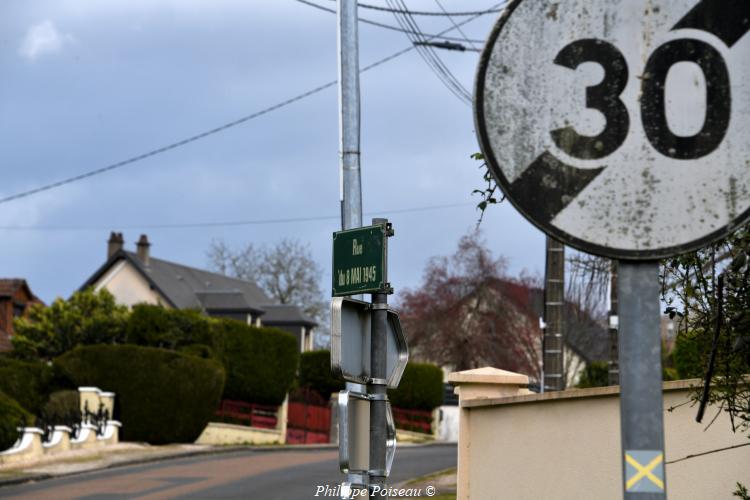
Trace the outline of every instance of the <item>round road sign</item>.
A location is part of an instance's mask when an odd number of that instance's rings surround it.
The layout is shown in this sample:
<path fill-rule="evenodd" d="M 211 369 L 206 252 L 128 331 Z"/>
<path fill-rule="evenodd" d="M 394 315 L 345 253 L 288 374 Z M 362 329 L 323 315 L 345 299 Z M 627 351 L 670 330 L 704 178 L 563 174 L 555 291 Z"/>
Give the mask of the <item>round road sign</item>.
<path fill-rule="evenodd" d="M 656 259 L 701 247 L 727 234 L 750 217 L 750 34 L 750 0 L 557 0 L 513 0 L 496 24 L 481 57 L 476 83 L 475 116 L 481 148 L 494 175 L 509 200 L 534 224 L 555 238 L 588 252 L 623 259 Z"/>

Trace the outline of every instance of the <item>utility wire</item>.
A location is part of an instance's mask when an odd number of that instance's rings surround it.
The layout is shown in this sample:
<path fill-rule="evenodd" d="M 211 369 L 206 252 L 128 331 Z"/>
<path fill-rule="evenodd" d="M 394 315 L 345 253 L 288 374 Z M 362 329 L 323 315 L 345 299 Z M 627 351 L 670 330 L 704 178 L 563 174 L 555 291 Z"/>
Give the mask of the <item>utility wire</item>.
<path fill-rule="evenodd" d="M 471 16 L 484 15 L 492 13 L 498 13 L 503 11 L 503 9 L 497 9 L 493 7 L 483 11 L 463 12 L 447 12 L 423 11 L 405 10 L 362 3 L 358 3 L 358 7 L 379 11 L 394 12 L 403 14 L 407 13 L 412 15 L 429 16 Z M 338 0 L 329 0 L 335 2 Z"/>
<path fill-rule="evenodd" d="M 114 170 L 183 146 L 231 128 L 287 106 L 298 101 L 322 91 L 337 84 L 337 79 L 324 84 L 273 105 L 220 126 L 153 150 L 94 170 L 35 188 L 0 198 L 0 204 L 27 197 Z M 370 70 L 415 49 L 414 45 L 405 48 L 362 68 L 360 74 Z M 427 39 L 438 38 L 456 28 L 449 28 Z M 466 24 L 481 16 L 477 15 L 462 21 L 458 25 Z"/>
<path fill-rule="evenodd" d="M 466 104 L 470 105 L 472 101 L 472 96 L 442 61 L 433 47 L 429 45 L 422 47 L 434 62 L 440 74 L 444 76 L 445 81 L 449 82 L 459 95 L 459 98 L 463 98 Z M 424 42 L 428 41 L 413 16 L 407 13 L 403 15 L 406 21 L 419 33 L 420 41 Z M 405 11 L 408 10 L 404 0 L 393 0 L 395 4 L 400 4 Z M 454 28 L 459 28 L 454 22 Z"/>
<path fill-rule="evenodd" d="M 405 32 L 410 33 L 402 28 L 359 17 L 358 20 L 363 23 L 399 32 Z M 336 10 L 334 9 L 323 6 L 308 0 L 294 0 L 298 2 L 323 11 L 336 14 Z M 466 41 L 462 38 L 439 35 L 425 35 L 434 38 L 441 38 L 446 40 L 459 41 Z M 472 40 L 472 42 L 479 43 L 485 43 L 481 40 Z M 480 16 L 485 14 L 479 14 L 472 19 L 472 20 Z M 446 31 L 441 32 L 446 34 Z"/>
<path fill-rule="evenodd" d="M 336 85 L 337 79 L 319 86 L 256 112 L 220 126 L 167 145 L 113 164 L 36 188 L 0 198 L 0 204 L 23 198 L 59 187 L 129 165 L 183 146 L 234 127 L 284 107 Z M 361 69 L 361 73 L 365 72 L 411 51 L 414 47 L 408 47 L 375 62 Z"/>
<path fill-rule="evenodd" d="M 477 51 L 479 50 L 474 44 L 474 43 L 469 40 L 467 36 L 461 28 L 457 25 L 453 19 L 453 15 L 448 13 L 440 2 L 439 0 L 435 0 L 436 3 L 441 10 L 447 17 L 451 23 L 458 31 L 463 37 L 471 47 L 472 49 Z"/>
<path fill-rule="evenodd" d="M 411 15 L 396 12 L 404 12 L 408 11 L 404 2 L 400 0 L 386 0 L 387 4 L 393 9 L 393 14 L 399 25 L 403 28 L 411 42 L 416 46 L 419 54 L 428 66 L 449 91 L 466 104 L 470 105 L 472 101 L 471 95 L 456 78 L 445 65 L 430 45 L 424 44 L 427 40 L 416 21 Z"/>
<path fill-rule="evenodd" d="M 245 226 L 252 225 L 263 225 L 330 220 L 336 220 L 340 218 L 340 214 L 336 215 L 326 215 L 302 217 L 266 219 L 259 219 L 228 221 L 217 221 L 186 223 L 171 223 L 115 226 L 122 230 L 145 229 L 168 229 Z M 31 231 L 93 231 L 112 230 L 112 225 L 104 226 L 16 226 L 0 226 L 0 230 Z M 399 209 L 374 211 L 363 214 L 369 216 L 421 212 L 471 206 L 475 206 L 475 203 L 454 203 L 449 204 L 415 207 Z"/>

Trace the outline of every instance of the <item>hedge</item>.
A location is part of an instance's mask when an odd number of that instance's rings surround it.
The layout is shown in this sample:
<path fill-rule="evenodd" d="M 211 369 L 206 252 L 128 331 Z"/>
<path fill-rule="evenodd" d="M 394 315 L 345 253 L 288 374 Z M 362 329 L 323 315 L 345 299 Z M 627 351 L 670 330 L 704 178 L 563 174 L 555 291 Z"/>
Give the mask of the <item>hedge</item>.
<path fill-rule="evenodd" d="M 394 407 L 407 409 L 432 410 L 443 403 L 443 373 L 440 367 L 431 364 L 409 363 L 406 368 L 403 376 L 397 389 L 389 390 L 389 399 Z"/>
<path fill-rule="evenodd" d="M 214 414 L 221 396 L 225 379 L 224 369 L 214 361 L 163 349 L 130 345 L 98 345 L 77 348 L 56 359 L 55 363 L 64 374 L 78 386 L 94 386 L 116 393 L 115 415 L 123 424 L 121 437 L 129 441 L 143 441 L 154 444 L 182 442 L 194 442 Z"/>
<path fill-rule="evenodd" d="M 302 353 L 300 357 L 299 376 L 299 386 L 311 388 L 320 394 L 327 401 L 331 394 L 338 391 L 343 390 L 345 385 L 343 381 L 333 376 L 331 370 L 330 351 L 326 350 L 321 350 Z"/>
<path fill-rule="evenodd" d="M 167 309 L 161 306 L 142 304 L 137 304 L 133 308 L 126 325 L 126 337 L 128 343 L 152 347 L 160 347 L 174 350 L 195 344 L 207 345 L 215 352 L 217 342 L 211 328 L 211 320 L 196 310 Z"/>
<path fill-rule="evenodd" d="M 19 436 L 17 429 L 23 420 L 27 424 L 31 424 L 33 419 L 30 414 L 26 411 L 12 398 L 0 391 L 0 451 L 8 449 L 15 443 Z"/>
<path fill-rule="evenodd" d="M 0 356 L 0 390 L 13 399 L 31 414 L 39 415 L 51 389 L 53 374 L 52 368 L 43 362 L 27 362 L 14 359 L 4 356 Z"/>
<path fill-rule="evenodd" d="M 584 389 L 582 388 L 604 387 L 609 385 L 609 364 L 605 361 L 594 361 L 586 365 L 578 383 L 576 387 Z"/>
<path fill-rule="evenodd" d="M 291 334 L 278 329 L 253 327 L 235 320 L 223 319 L 214 324 L 215 333 L 221 336 L 225 346 L 221 359 L 226 371 L 225 399 L 246 401 L 260 404 L 277 405 L 281 404 L 294 381 L 299 357 L 296 338 Z"/>
<path fill-rule="evenodd" d="M 49 424 L 54 425 L 65 425 L 69 426 L 80 421 L 82 417 L 80 409 L 80 393 L 76 390 L 62 390 L 51 393 L 48 400 L 42 409 L 41 414 L 42 418 Z M 98 410 L 95 407 L 93 411 Z"/>
<path fill-rule="evenodd" d="M 672 354 L 675 368 L 679 377 L 683 379 L 694 378 L 702 378 L 705 374 L 705 367 L 703 361 L 703 354 L 711 351 L 711 340 L 712 336 L 705 335 L 703 331 L 698 329 L 685 332 L 683 331 L 679 332 L 675 342 L 675 346 Z"/>

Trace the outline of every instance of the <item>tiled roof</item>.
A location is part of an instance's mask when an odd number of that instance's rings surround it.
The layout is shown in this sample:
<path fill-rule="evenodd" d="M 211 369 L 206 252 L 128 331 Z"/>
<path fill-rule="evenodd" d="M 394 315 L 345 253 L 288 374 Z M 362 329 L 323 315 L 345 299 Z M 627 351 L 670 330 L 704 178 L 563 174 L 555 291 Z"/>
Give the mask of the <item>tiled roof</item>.
<path fill-rule="evenodd" d="M 181 309 L 190 308 L 204 309 L 204 305 L 198 294 L 202 294 L 210 303 L 212 309 L 223 309 L 222 300 L 228 300 L 225 304 L 228 309 L 235 309 L 243 300 L 245 309 L 261 310 L 260 304 L 269 302 L 268 298 L 260 288 L 254 283 L 191 267 L 151 257 L 148 266 L 144 266 L 135 253 L 129 252 L 123 252 L 131 262 L 156 284 L 159 289 L 174 306 Z M 206 294 L 213 294 L 209 298 Z"/>
<path fill-rule="evenodd" d="M 0 279 L 0 296 L 4 297 L 13 295 L 17 292 L 19 288 L 23 287 L 26 283 L 24 279 L 12 278 L 14 279 Z"/>
<path fill-rule="evenodd" d="M 270 326 L 274 325 L 289 324 L 304 324 L 310 326 L 317 326 L 317 322 L 305 315 L 303 311 L 296 305 L 272 305 L 267 304 L 261 307 L 267 312 L 262 318 L 262 323 Z"/>
<path fill-rule="evenodd" d="M 262 317 L 262 322 L 267 325 L 298 324 L 316 327 L 316 322 L 305 315 L 298 306 L 274 304 L 255 283 L 151 257 L 148 266 L 144 265 L 136 253 L 122 250 L 115 254 L 84 283 L 83 289 L 96 283 L 116 262 L 124 259 L 134 266 L 173 307 L 181 309 L 193 308 L 213 312 L 243 311 L 251 312 Z"/>

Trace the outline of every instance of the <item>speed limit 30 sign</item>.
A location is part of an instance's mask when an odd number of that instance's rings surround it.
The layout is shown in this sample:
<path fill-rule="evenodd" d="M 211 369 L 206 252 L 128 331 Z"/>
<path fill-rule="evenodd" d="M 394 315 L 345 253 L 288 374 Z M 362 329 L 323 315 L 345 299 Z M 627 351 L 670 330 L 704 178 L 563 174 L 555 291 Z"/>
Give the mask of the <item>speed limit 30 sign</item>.
<path fill-rule="evenodd" d="M 530 221 L 555 238 L 588 252 L 623 259 L 655 259 L 698 248 L 726 235 L 750 216 L 750 35 L 750 0 L 567 0 L 513 0 L 493 29 L 481 59 L 476 82 L 475 118 L 482 151 L 505 195 Z"/>

